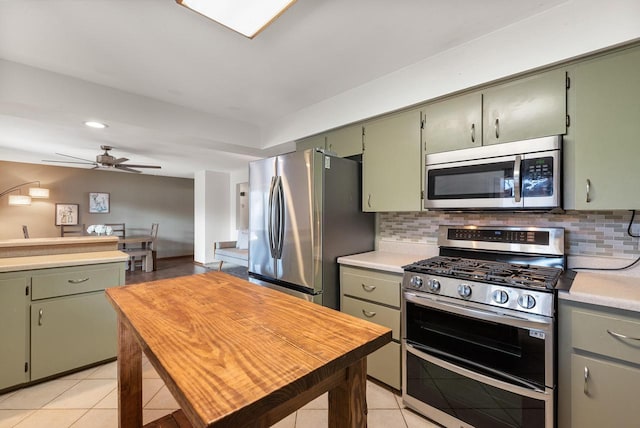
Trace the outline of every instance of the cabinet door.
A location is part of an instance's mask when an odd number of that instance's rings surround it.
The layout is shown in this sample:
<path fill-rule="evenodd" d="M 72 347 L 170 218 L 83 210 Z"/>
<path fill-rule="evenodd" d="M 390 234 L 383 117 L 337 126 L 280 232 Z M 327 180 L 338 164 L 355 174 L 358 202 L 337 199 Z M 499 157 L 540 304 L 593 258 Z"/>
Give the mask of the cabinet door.
<path fill-rule="evenodd" d="M 307 149 L 313 148 L 317 148 L 326 149 L 326 143 L 325 134 L 320 134 L 322 135 L 317 135 L 313 136 L 297 141 L 296 142 L 296 151 L 303 151 Z"/>
<path fill-rule="evenodd" d="M 566 72 L 561 68 L 491 88 L 483 92 L 483 145 L 509 142 L 553 135 L 561 135 L 566 133 Z"/>
<path fill-rule="evenodd" d="M 346 157 L 361 154 L 362 152 L 362 146 L 363 132 L 362 125 L 354 125 L 332 131 L 326 134 L 326 147 L 328 151 L 336 153 L 339 157 Z"/>
<path fill-rule="evenodd" d="M 376 120 L 365 125 L 363 160 L 363 210 L 368 212 L 391 211 L 421 211 L 421 183 L 423 164 L 420 140 L 420 110 L 412 110 Z"/>
<path fill-rule="evenodd" d="M 573 195 L 573 200 L 567 201 L 567 208 L 590 210 L 624 210 L 640 208 L 640 170 L 637 163 L 640 158 L 640 49 L 635 48 L 582 63 L 576 67 L 572 77 L 572 90 L 575 94 L 575 112 L 570 112 L 572 119 L 571 131 L 572 137 L 564 146 L 570 144 L 567 159 L 575 173 L 573 180 L 574 189 L 568 189 L 567 195 Z"/>
<path fill-rule="evenodd" d="M 574 354 L 571 361 L 572 373 L 571 415 L 572 427 L 637 427 L 640 420 L 640 406 L 638 406 L 638 397 L 640 393 L 640 369 L 630 366 Z"/>
<path fill-rule="evenodd" d="M 34 380 L 114 357 L 117 351 L 116 313 L 107 300 L 103 291 L 96 292 L 40 301 L 31 305 L 31 379 Z"/>
<path fill-rule="evenodd" d="M 0 389 L 2 389 L 28 381 L 28 373 L 25 369 L 25 365 L 28 361 L 28 296 L 26 292 L 28 284 L 28 277 L 8 277 L 2 276 L 0 282 Z"/>
<path fill-rule="evenodd" d="M 478 92 L 460 96 L 427 105 L 424 109 L 424 127 L 422 137 L 426 154 L 448 151 L 480 146 L 482 142 L 482 94 Z"/>

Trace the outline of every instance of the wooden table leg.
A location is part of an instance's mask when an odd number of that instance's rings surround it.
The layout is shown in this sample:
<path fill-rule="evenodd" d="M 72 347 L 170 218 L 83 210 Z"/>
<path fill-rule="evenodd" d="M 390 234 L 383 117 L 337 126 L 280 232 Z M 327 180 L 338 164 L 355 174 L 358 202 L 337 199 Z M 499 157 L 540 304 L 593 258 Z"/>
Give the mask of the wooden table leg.
<path fill-rule="evenodd" d="M 118 353 L 117 357 L 118 377 L 118 406 L 119 428 L 138 428 L 142 427 L 142 354 L 141 348 L 130 327 L 121 317 L 118 317 Z"/>
<path fill-rule="evenodd" d="M 367 422 L 366 385 L 366 357 L 347 368 L 345 381 L 335 388 L 329 391 L 329 428 L 367 428 Z"/>

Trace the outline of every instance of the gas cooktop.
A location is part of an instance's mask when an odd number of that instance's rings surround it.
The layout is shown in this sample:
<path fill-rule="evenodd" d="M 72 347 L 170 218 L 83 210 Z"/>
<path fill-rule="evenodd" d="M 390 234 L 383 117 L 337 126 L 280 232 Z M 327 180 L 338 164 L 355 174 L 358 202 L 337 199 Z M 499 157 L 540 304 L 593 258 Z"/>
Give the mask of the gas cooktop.
<path fill-rule="evenodd" d="M 555 287 L 563 271 L 559 268 L 525 264 L 519 264 L 482 260 L 457 257 L 437 256 L 432 258 L 421 260 L 404 267 L 405 271 L 410 272 L 443 276 L 464 280 L 469 280 L 507 286 L 538 289 L 542 292 L 546 289 L 551 290 Z"/>

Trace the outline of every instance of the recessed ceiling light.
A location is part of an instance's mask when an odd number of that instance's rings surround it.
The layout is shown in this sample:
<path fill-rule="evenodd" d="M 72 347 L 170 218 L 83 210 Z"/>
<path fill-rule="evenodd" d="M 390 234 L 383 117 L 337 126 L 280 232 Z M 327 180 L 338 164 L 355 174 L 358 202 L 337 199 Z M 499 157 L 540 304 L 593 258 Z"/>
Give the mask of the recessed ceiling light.
<path fill-rule="evenodd" d="M 177 3 L 205 16 L 249 38 L 253 38 L 279 16 L 296 1 L 294 0 L 220 0 L 216 1 L 204 0 L 176 0 Z"/>
<path fill-rule="evenodd" d="M 95 121 L 85 121 L 84 124 L 89 127 L 99 129 L 103 129 L 107 127 L 107 125 L 103 123 Z"/>

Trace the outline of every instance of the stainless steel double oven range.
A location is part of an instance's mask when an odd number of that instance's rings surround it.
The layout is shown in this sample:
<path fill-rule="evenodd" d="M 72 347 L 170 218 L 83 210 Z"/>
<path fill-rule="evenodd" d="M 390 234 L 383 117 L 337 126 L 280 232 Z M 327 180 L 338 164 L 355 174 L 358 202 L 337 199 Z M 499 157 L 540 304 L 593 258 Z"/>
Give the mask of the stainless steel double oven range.
<path fill-rule="evenodd" d="M 556 324 L 557 288 L 566 285 L 563 273 L 565 265 L 564 248 L 564 228 L 473 227 L 439 226 L 439 256 L 405 266 L 403 280 L 403 401 L 407 406 L 448 427 L 513 427 L 528 428 L 553 427 L 555 422 L 556 384 Z"/>

